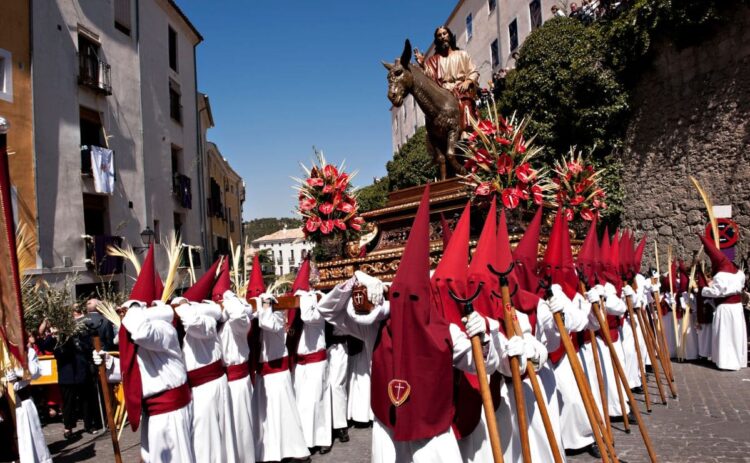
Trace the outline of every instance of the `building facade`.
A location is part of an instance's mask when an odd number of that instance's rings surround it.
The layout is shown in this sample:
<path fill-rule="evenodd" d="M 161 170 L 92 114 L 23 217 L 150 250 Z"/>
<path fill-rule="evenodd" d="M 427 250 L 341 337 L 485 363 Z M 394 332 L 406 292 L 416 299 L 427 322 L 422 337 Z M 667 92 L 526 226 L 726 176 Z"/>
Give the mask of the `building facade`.
<path fill-rule="evenodd" d="M 243 245 L 242 208 L 245 198 L 245 186 L 241 177 L 235 172 L 214 143 L 208 141 L 207 146 L 208 180 L 207 197 L 209 221 L 210 243 L 212 253 L 215 258 L 223 254 L 228 254 L 233 246 Z"/>
<path fill-rule="evenodd" d="M 0 93 L 0 112 L 11 120 L 10 146 L 18 155 L 10 158 L 12 181 L 17 192 L 21 222 L 27 216 L 37 244 L 36 267 L 26 272 L 55 283 L 75 274 L 79 296 L 105 281 L 124 289 L 128 280 L 120 268 L 112 268 L 103 256 L 107 244 L 123 244 L 146 250 L 142 239 L 151 232 L 157 244 L 173 232 L 196 250 L 192 258 L 198 272 L 209 264 L 206 202 L 201 186 L 206 171 L 200 148 L 201 141 L 197 99 L 195 48 L 204 39 L 173 0 L 114 0 L 102 3 L 83 0 L 38 2 L 11 0 L 0 20 L 0 64 L 9 53 L 13 67 L 13 108 L 8 109 Z M 162 275 L 167 270 L 166 252 L 158 245 L 156 262 Z"/>
<path fill-rule="evenodd" d="M 252 261 L 252 256 L 256 253 L 266 253 L 272 263 L 275 275 L 279 276 L 291 273 L 296 273 L 303 260 L 312 249 L 312 243 L 305 240 L 304 233 L 301 228 L 297 228 L 289 229 L 285 228 L 271 234 L 264 236 L 252 241 L 252 249 L 247 252 L 246 259 L 250 258 L 250 264 Z"/>
<path fill-rule="evenodd" d="M 552 16 L 551 7 L 560 3 L 553 0 L 459 0 L 444 24 L 448 26 L 456 36 L 458 47 L 468 52 L 480 74 L 479 83 L 482 88 L 489 87 L 494 73 L 504 68 L 514 68 L 514 60 L 513 56 L 528 35 Z M 412 96 L 408 96 L 400 108 L 392 107 L 391 111 L 393 151 L 397 151 L 424 123 L 424 115 Z M 427 56 L 433 53 L 432 37 L 423 38 L 427 51 L 423 53 Z"/>

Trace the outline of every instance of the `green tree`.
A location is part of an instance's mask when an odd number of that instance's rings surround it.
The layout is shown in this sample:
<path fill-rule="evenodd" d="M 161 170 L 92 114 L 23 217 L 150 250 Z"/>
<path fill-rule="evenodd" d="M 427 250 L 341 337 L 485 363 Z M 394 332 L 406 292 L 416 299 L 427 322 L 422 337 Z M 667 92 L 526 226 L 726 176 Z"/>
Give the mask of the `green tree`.
<path fill-rule="evenodd" d="M 302 221 L 297 218 L 259 218 L 243 223 L 245 237 L 249 242 L 282 229 L 285 227 L 290 228 L 298 228 L 302 226 Z"/>
<path fill-rule="evenodd" d="M 397 190 L 424 184 L 437 178 L 439 175 L 437 168 L 433 163 L 432 156 L 427 152 L 426 137 L 426 129 L 424 126 L 417 129 L 415 133 L 394 155 L 392 160 L 387 163 L 386 168 L 388 173 L 389 187 L 391 191 Z"/>
<path fill-rule="evenodd" d="M 389 189 L 389 180 L 387 176 L 379 179 L 374 179 L 373 184 L 364 187 L 357 190 L 357 194 L 359 206 L 359 212 L 362 213 L 384 207 L 387 202 L 387 196 Z"/>

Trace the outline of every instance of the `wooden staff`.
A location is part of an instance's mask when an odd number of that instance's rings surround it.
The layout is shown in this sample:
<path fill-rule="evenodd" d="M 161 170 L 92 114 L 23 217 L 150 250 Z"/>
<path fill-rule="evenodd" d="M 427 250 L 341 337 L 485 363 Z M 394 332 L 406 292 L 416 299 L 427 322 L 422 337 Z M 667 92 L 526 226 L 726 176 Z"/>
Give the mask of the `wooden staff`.
<path fill-rule="evenodd" d="M 546 405 L 546 400 L 541 391 L 532 361 L 527 360 L 526 372 L 531 384 L 540 413 L 555 463 L 562 463 L 562 458 L 551 423 Z M 528 427 L 527 420 L 525 405 L 520 373 L 520 365 L 517 357 L 511 357 L 511 366 L 513 377 L 513 382 L 519 422 L 521 429 L 524 463 L 531 463 L 530 448 L 528 437 Z M 502 300 L 505 330 L 510 335 L 523 335 L 517 323 L 515 310 L 511 304 L 511 295 L 509 291 L 507 275 L 512 271 L 514 265 L 512 262 L 506 272 L 499 272 L 493 268 L 491 264 L 488 265 L 489 271 L 500 278 L 501 295 L 492 291 L 493 296 Z M 524 445 L 524 432 L 526 435 Z M 526 458 L 528 452 L 528 461 Z"/>
<path fill-rule="evenodd" d="M 606 429 L 594 401 L 588 380 L 586 378 L 579 360 L 574 348 L 569 334 L 564 324 L 562 313 L 553 313 L 553 318 L 561 337 L 561 341 L 568 359 L 581 396 L 588 419 L 591 426 L 595 441 L 601 453 L 603 463 L 610 461 L 614 463 L 618 463 L 618 461 L 611 438 Z M 540 286 L 544 286 L 540 281 Z"/>
<path fill-rule="evenodd" d="M 631 432 L 630 427 L 628 415 L 625 408 L 625 401 L 623 396 L 622 387 L 623 387 L 620 376 L 617 372 L 613 371 L 614 375 L 615 380 L 615 384 L 618 396 L 618 399 L 621 409 L 623 420 L 624 431 L 629 434 Z M 610 354 L 611 364 L 613 365 L 613 369 L 614 370 L 614 360 L 612 357 L 614 350 L 609 350 Z M 600 297 L 600 303 L 599 307 L 605 307 L 604 299 Z M 609 329 L 608 325 L 602 329 L 600 326 L 600 330 L 606 330 L 609 335 Z M 606 316 L 605 319 L 606 322 Z"/>
<path fill-rule="evenodd" d="M 649 413 L 652 411 L 650 399 L 647 382 L 647 377 L 640 348 L 638 335 L 636 326 L 635 315 L 633 307 L 632 298 L 627 295 L 626 302 L 630 324 L 633 335 L 636 353 L 638 358 L 638 362 L 640 375 L 645 398 L 646 408 Z"/>
<path fill-rule="evenodd" d="M 471 339 L 473 358 L 476 366 L 477 376 L 479 383 L 481 396 L 484 410 L 493 457 L 495 463 L 504 463 L 499 431 L 495 415 L 495 407 L 492 398 L 489 385 L 481 342 L 479 335 L 473 335 Z M 457 302 L 463 304 L 464 308 L 464 315 L 467 316 L 474 311 L 472 303 L 479 295 L 484 282 L 480 282 L 474 294 L 468 298 L 463 299 L 458 296 L 449 288 L 449 295 Z"/>
<path fill-rule="evenodd" d="M 662 364 L 664 365 L 665 374 L 667 378 L 669 387 L 672 394 L 673 398 L 677 398 L 677 394 L 668 347 L 664 330 L 661 321 L 661 316 L 660 311 L 661 301 L 659 291 L 654 291 L 653 295 L 655 303 L 655 312 L 653 315 L 655 326 L 660 335 L 660 340 L 662 344 L 662 353 L 660 356 L 663 360 Z"/>
<path fill-rule="evenodd" d="M 601 327 L 605 328 L 601 330 L 611 355 L 615 374 L 619 376 L 624 386 L 624 389 L 630 403 L 638 425 L 651 462 L 655 463 L 658 461 L 650 438 L 644 422 L 628 384 L 626 376 L 618 357 L 611 339 L 609 331 L 606 327 L 606 322 L 600 310 L 599 303 L 596 302 L 591 305 L 593 310 Z M 623 409 L 623 415 L 626 415 Z"/>
<path fill-rule="evenodd" d="M 641 308 L 637 308 L 635 312 L 638 318 L 639 325 L 647 347 L 647 352 L 652 366 L 660 397 L 662 404 L 666 405 L 666 399 L 663 387 L 661 381 L 658 363 L 662 361 L 662 359 L 657 360 L 654 350 L 651 328 L 646 325 L 646 321 Z"/>
<path fill-rule="evenodd" d="M 591 342 L 592 348 L 592 353 L 598 385 L 604 418 L 606 425 L 606 429 L 609 435 L 610 440 L 614 443 L 614 439 L 612 431 L 611 422 L 608 411 L 608 398 L 606 393 L 602 367 L 598 349 L 598 343 L 596 340 L 596 334 L 593 329 L 589 329 L 588 332 Z"/>
<path fill-rule="evenodd" d="M 671 307 L 673 324 L 675 348 L 675 354 L 679 362 L 683 359 L 679 356 L 680 348 L 678 344 L 680 340 L 678 331 L 677 306 L 677 298 L 674 289 L 672 266 L 672 249 L 670 245 L 668 248 L 668 273 L 670 292 L 672 299 Z M 668 355 L 669 351 L 667 351 Z"/>
<path fill-rule="evenodd" d="M 100 384 L 104 398 L 107 422 L 111 437 L 114 456 L 116 463 L 122 463 L 122 459 L 119 446 L 117 431 L 114 420 L 109 385 L 108 383 L 104 358 L 98 368 Z M 98 353 L 102 350 L 102 345 L 99 336 L 93 336 L 94 347 Z"/>

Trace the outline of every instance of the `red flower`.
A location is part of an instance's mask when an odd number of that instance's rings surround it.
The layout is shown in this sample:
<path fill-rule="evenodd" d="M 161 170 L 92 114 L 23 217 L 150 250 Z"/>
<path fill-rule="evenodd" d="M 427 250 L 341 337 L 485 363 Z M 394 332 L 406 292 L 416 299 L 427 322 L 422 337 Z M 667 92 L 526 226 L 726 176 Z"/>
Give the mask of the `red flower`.
<path fill-rule="evenodd" d="M 306 182 L 309 186 L 314 187 L 319 187 L 324 185 L 324 180 L 320 178 L 316 177 L 311 177 L 306 180 Z"/>
<path fill-rule="evenodd" d="M 364 219 L 360 217 L 353 217 L 348 223 L 349 227 L 356 231 L 360 231 L 361 230 L 361 226 L 364 222 Z"/>
<path fill-rule="evenodd" d="M 537 185 L 531 185 L 531 190 L 533 201 L 536 205 L 541 205 L 543 202 L 543 196 L 541 187 Z"/>
<path fill-rule="evenodd" d="M 338 177 L 339 174 L 335 166 L 329 164 L 324 167 L 323 172 L 323 173 L 325 177 L 334 179 Z"/>
<path fill-rule="evenodd" d="M 486 165 L 489 164 L 490 160 L 490 155 L 489 153 L 486 149 L 483 148 L 476 150 L 475 155 L 476 161 L 477 163 L 481 163 Z"/>
<path fill-rule="evenodd" d="M 492 135 L 496 131 L 496 127 L 493 125 L 491 121 L 487 120 L 483 120 L 478 123 L 478 129 L 483 133 L 486 135 Z"/>
<path fill-rule="evenodd" d="M 490 186 L 489 182 L 482 182 L 477 186 L 475 190 L 475 194 L 479 196 L 486 196 L 490 194 Z"/>
<path fill-rule="evenodd" d="M 600 188 L 596 190 L 595 195 L 600 198 L 604 198 L 606 196 L 604 190 Z"/>
<path fill-rule="evenodd" d="M 513 209 L 518 206 L 519 202 L 519 197 L 517 196 L 517 192 L 515 188 L 507 188 L 502 191 L 501 197 L 502 195 L 502 201 L 504 206 L 509 209 Z"/>
<path fill-rule="evenodd" d="M 591 210 L 587 208 L 583 208 L 580 212 L 580 215 L 584 220 L 589 221 L 593 220 L 594 216 L 594 215 Z"/>
<path fill-rule="evenodd" d="M 333 231 L 334 225 L 334 221 L 332 220 L 325 220 L 327 221 L 322 221 L 320 225 L 320 231 L 325 235 L 329 234 Z"/>
<path fill-rule="evenodd" d="M 315 216 L 310 216 L 306 222 L 305 225 L 305 229 L 306 231 L 311 233 L 316 231 L 320 228 L 321 224 L 321 220 L 319 217 Z"/>
<path fill-rule="evenodd" d="M 576 175 L 582 172 L 583 168 L 583 167 L 579 162 L 573 161 L 566 164 L 569 170 L 572 174 Z"/>
<path fill-rule="evenodd" d="M 536 175 L 536 171 L 531 168 L 530 164 L 527 162 L 520 165 L 516 170 L 516 176 L 520 181 L 524 183 L 528 183 L 533 180 Z"/>
<path fill-rule="evenodd" d="M 513 166 L 513 162 L 511 158 L 506 154 L 502 154 L 497 160 L 497 166 L 498 174 L 502 175 L 510 172 Z"/>
<path fill-rule="evenodd" d="M 343 190 L 347 185 L 350 179 L 348 174 L 344 173 L 341 173 L 336 180 L 335 184 L 335 188 L 338 189 Z"/>
<path fill-rule="evenodd" d="M 495 141 L 499 144 L 503 146 L 507 146 L 511 145 L 511 141 L 506 138 L 500 136 L 496 136 L 495 139 Z"/>
<path fill-rule="evenodd" d="M 585 182 L 582 182 L 575 185 L 574 186 L 574 191 L 578 194 L 582 193 L 585 189 L 586 187 Z"/>
<path fill-rule="evenodd" d="M 592 203 L 594 208 L 601 208 L 602 204 L 602 202 L 597 199 L 594 199 Z"/>
<path fill-rule="evenodd" d="M 333 221 L 333 225 L 337 228 L 341 230 L 346 230 L 347 227 L 345 223 L 340 219 L 334 219 Z"/>
<path fill-rule="evenodd" d="M 572 209 L 568 208 L 567 207 L 564 211 L 566 219 L 569 221 L 573 220 L 574 216 L 574 212 Z"/>
<path fill-rule="evenodd" d="M 324 194 L 328 194 L 333 192 L 334 190 L 334 186 L 329 184 L 326 184 L 323 188 L 322 193 Z"/>
<path fill-rule="evenodd" d="M 528 200 L 529 196 L 528 192 L 524 187 L 520 185 L 516 185 L 515 189 L 516 191 L 516 195 L 519 199 L 524 200 Z"/>
<path fill-rule="evenodd" d="M 322 213 L 327 215 L 332 213 L 334 209 L 334 207 L 332 203 L 326 202 L 327 203 L 322 203 L 319 207 L 319 211 Z"/>
<path fill-rule="evenodd" d="M 348 214 L 354 210 L 354 205 L 347 202 L 341 202 L 337 205 L 336 209 L 343 212 Z"/>
<path fill-rule="evenodd" d="M 575 206 L 581 204 L 585 199 L 584 197 L 580 195 L 577 195 L 569 201 L 571 206 Z"/>
<path fill-rule="evenodd" d="M 300 210 L 305 211 L 309 211 L 313 209 L 317 204 L 317 201 L 313 198 L 305 198 L 300 201 L 300 205 L 299 206 Z"/>

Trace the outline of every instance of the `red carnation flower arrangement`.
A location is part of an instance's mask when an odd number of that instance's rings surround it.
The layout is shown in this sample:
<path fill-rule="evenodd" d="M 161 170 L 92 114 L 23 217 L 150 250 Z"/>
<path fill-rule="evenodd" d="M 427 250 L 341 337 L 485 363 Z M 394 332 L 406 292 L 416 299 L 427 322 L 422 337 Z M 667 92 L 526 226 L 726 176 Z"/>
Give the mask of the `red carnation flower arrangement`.
<path fill-rule="evenodd" d="M 306 175 L 305 179 L 293 178 L 298 184 L 294 187 L 298 192 L 298 204 L 296 210 L 303 218 L 303 230 L 307 238 L 314 243 L 320 243 L 324 237 L 340 234 L 347 240 L 358 237 L 365 220 L 358 215 L 358 203 L 351 180 L 357 173 L 348 174 L 343 170 L 344 165 L 337 167 L 331 164 L 327 164 L 322 152 L 315 150 L 316 158 L 311 168 L 301 165 Z"/>
<path fill-rule="evenodd" d="M 461 145 L 465 158 L 464 166 L 468 172 L 465 177 L 473 190 L 473 194 L 476 199 L 489 198 L 494 192 L 507 209 L 514 209 L 520 206 L 524 208 L 532 204 L 541 205 L 544 201 L 550 188 L 549 182 L 545 181 L 548 169 L 536 165 L 542 148 L 533 146 L 533 138 L 526 140 L 523 133 L 530 121 L 526 118 L 516 121 L 515 113 L 508 121 L 501 117 L 494 106 L 490 108 L 490 119 L 477 121 L 469 120 L 474 130 Z"/>
<path fill-rule="evenodd" d="M 599 182 L 603 169 L 598 170 L 583 156 L 582 152 L 575 152 L 575 148 L 571 148 L 568 157 L 563 156 L 561 160 L 555 162 L 551 179 L 551 185 L 554 195 L 554 199 L 550 201 L 554 208 L 563 207 L 568 220 L 572 221 L 578 216 L 587 222 L 600 217 L 601 211 L 607 209 L 606 198 L 606 193 Z"/>

